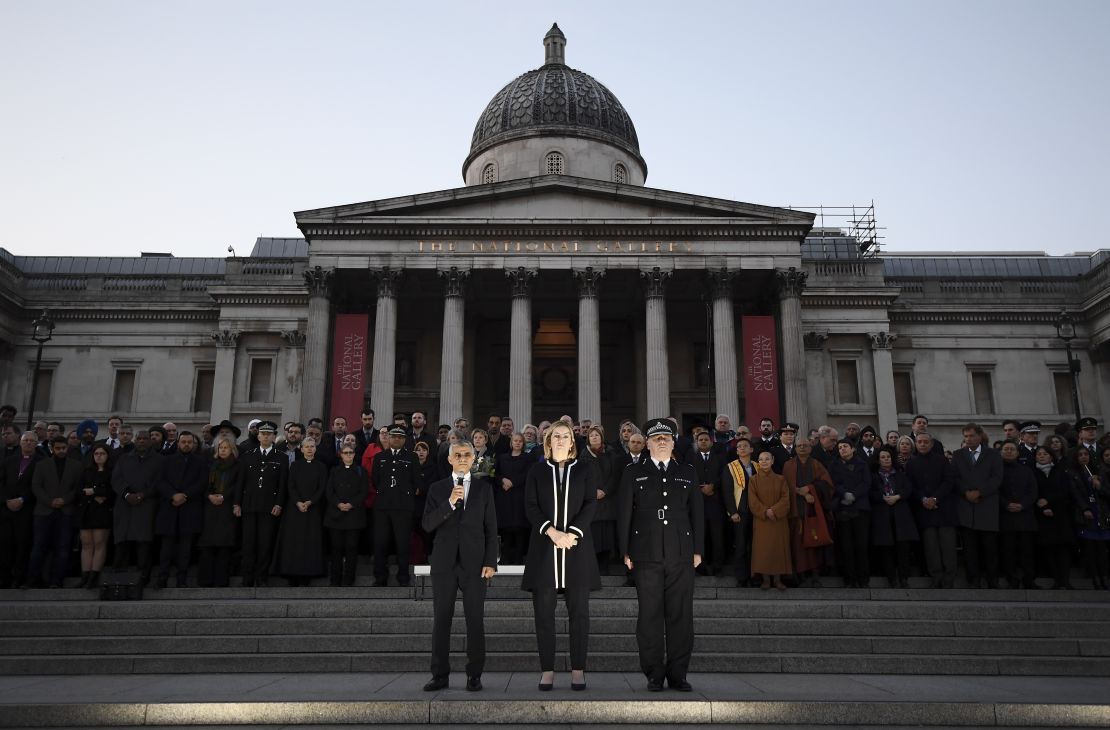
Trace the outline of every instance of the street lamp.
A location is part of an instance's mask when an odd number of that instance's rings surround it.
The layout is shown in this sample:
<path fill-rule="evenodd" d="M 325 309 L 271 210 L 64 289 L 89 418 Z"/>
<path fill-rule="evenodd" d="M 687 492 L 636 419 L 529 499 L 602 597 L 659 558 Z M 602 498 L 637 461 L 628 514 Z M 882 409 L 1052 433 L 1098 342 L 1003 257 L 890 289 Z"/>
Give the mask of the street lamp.
<path fill-rule="evenodd" d="M 1073 358 L 1070 342 L 1076 337 L 1076 332 L 1074 321 L 1066 309 L 1061 311 L 1056 322 L 1057 335 L 1064 343 L 1071 384 L 1071 392 L 1076 423 L 1081 418 L 1078 385 L 1078 374 L 1080 370 L 1080 363 L 1078 358 Z"/>
<path fill-rule="evenodd" d="M 27 431 L 32 430 L 34 421 L 34 413 L 39 374 L 44 344 L 52 339 L 52 333 L 56 325 L 49 315 L 48 311 L 44 309 L 39 317 L 33 321 L 33 331 L 31 337 L 38 345 L 29 403 L 28 412 Z"/>

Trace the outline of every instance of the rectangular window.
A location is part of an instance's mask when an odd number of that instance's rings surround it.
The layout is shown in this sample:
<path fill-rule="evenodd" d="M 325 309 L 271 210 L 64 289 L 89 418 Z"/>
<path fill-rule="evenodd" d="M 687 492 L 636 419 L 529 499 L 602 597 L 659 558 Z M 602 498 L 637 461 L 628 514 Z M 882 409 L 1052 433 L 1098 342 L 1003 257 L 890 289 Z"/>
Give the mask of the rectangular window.
<path fill-rule="evenodd" d="M 116 369 L 115 374 L 115 379 L 112 403 L 112 411 L 119 413 L 130 413 L 133 409 L 134 397 L 137 371 L 132 369 Z"/>
<path fill-rule="evenodd" d="M 907 371 L 897 371 L 893 372 L 896 410 L 900 414 L 911 414 L 916 413 L 911 373 Z"/>
<path fill-rule="evenodd" d="M 396 347 L 395 380 L 396 388 L 410 388 L 416 386 L 416 342 L 397 342 Z"/>
<path fill-rule="evenodd" d="M 47 412 L 51 409 L 51 399 L 53 379 L 54 372 L 53 368 L 43 368 L 38 371 L 34 408 L 35 414 Z"/>
<path fill-rule="evenodd" d="M 992 373 L 985 371 L 971 372 L 973 399 L 973 413 L 978 414 L 995 414 L 992 380 Z"/>
<path fill-rule="evenodd" d="M 198 369 L 196 373 L 195 386 L 193 398 L 193 406 L 192 410 L 195 412 L 211 412 L 212 395 L 214 386 L 214 369 Z"/>
<path fill-rule="evenodd" d="M 1066 372 L 1053 372 L 1053 379 L 1056 401 L 1056 411 L 1060 414 L 1068 414 L 1073 416 L 1074 407 L 1071 388 L 1072 384 L 1071 373 Z"/>
<path fill-rule="evenodd" d="M 709 388 L 711 380 L 711 358 L 710 351 L 705 343 L 693 343 L 692 361 L 694 365 L 693 380 L 693 386 L 698 389 Z"/>
<path fill-rule="evenodd" d="M 835 361 L 838 403 L 843 404 L 858 404 L 860 400 L 857 360 L 843 360 L 839 359 Z"/>
<path fill-rule="evenodd" d="M 271 401 L 273 360 L 269 358 L 252 358 L 249 382 L 249 401 L 255 403 L 266 403 Z"/>

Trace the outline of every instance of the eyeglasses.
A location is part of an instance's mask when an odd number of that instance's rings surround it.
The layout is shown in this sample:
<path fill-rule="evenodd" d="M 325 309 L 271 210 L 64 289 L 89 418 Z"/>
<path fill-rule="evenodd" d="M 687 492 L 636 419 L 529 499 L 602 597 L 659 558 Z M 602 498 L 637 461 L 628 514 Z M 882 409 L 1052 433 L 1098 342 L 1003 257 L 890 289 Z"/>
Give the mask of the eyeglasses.
<path fill-rule="evenodd" d="M 351 450 L 343 450 L 339 453 L 341 453 L 341 455 L 351 455 L 353 456 L 355 452 Z"/>

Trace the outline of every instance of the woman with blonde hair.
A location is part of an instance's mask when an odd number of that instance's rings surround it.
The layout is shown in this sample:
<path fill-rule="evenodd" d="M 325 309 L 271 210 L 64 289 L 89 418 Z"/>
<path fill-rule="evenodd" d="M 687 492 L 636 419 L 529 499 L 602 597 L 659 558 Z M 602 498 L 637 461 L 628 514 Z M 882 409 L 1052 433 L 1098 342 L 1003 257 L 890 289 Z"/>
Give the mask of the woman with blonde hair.
<path fill-rule="evenodd" d="M 573 430 L 566 423 L 557 422 L 546 432 L 543 445 L 545 462 L 537 465 L 528 473 L 525 486 L 525 505 L 532 530 L 521 588 L 532 592 L 536 632 L 541 666 L 540 691 L 553 689 L 555 662 L 555 610 L 558 593 L 564 594 L 569 616 L 569 641 L 572 690 L 584 690 L 589 630 L 589 591 L 601 589 L 601 582 L 591 537 L 591 525 L 596 507 L 597 471 L 577 459 Z"/>

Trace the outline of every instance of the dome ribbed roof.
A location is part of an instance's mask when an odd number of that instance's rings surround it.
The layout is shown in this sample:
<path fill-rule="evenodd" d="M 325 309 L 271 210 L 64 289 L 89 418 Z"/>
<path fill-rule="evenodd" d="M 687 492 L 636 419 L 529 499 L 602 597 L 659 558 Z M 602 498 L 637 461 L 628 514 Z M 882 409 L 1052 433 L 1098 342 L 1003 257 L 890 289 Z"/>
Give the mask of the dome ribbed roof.
<path fill-rule="evenodd" d="M 562 47 L 566 39 L 555 24 L 545 38 L 547 64 L 539 68 L 520 75 L 497 93 L 489 103 L 476 124 L 469 159 L 501 141 L 538 134 L 561 136 L 584 136 L 609 142 L 625 149 L 640 159 L 638 138 L 632 121 L 621 103 L 609 89 L 589 75 L 565 65 Z"/>

